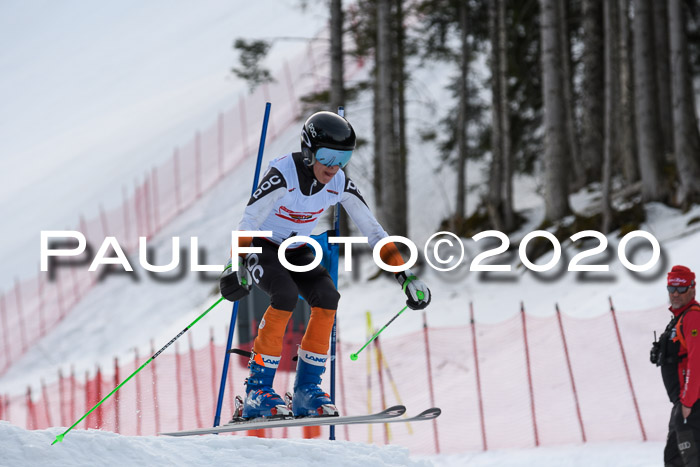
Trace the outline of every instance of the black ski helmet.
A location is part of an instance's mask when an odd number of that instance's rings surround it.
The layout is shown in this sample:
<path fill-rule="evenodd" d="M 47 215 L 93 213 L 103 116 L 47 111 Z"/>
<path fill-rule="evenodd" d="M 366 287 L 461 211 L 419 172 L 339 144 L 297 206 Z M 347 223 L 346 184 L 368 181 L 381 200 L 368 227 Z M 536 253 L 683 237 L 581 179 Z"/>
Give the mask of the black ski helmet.
<path fill-rule="evenodd" d="M 301 133 L 301 145 L 304 163 L 308 166 L 312 166 L 316 160 L 327 166 L 339 165 L 342 169 L 348 163 L 356 143 L 356 135 L 351 125 L 346 119 L 335 113 L 326 111 L 322 111 L 313 114 L 304 123 Z M 319 153 L 321 148 L 325 149 Z"/>

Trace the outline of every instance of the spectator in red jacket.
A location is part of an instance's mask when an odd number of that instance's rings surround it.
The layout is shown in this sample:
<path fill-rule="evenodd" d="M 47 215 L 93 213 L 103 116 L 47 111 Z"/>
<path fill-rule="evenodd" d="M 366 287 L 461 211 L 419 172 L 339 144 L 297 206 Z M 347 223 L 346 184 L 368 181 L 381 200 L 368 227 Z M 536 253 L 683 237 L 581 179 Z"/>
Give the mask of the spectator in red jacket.
<path fill-rule="evenodd" d="M 700 405 L 697 401 L 700 397 L 700 306 L 695 299 L 696 289 L 695 275 L 688 267 L 677 265 L 667 275 L 667 286 L 673 317 L 663 333 L 652 349 L 652 362 L 660 366 L 663 380 L 670 400 L 673 404 L 666 446 L 664 452 L 664 465 L 669 466 L 700 466 L 698 451 L 700 444 Z"/>

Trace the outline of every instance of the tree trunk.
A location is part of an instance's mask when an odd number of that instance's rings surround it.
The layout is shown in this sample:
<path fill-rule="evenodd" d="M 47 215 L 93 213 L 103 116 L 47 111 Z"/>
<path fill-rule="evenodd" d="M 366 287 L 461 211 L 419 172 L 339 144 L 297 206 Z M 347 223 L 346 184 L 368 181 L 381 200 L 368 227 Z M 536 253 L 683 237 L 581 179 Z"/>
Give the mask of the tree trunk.
<path fill-rule="evenodd" d="M 343 31 L 343 21 L 342 0 L 331 0 L 330 5 L 330 44 L 331 74 L 330 97 L 331 110 L 337 111 L 338 107 L 345 105 L 344 72 Z M 340 235 L 348 237 L 351 233 L 350 226 L 348 220 L 348 216 L 340 214 Z M 349 167 L 344 167 L 345 176 L 349 176 Z"/>
<path fill-rule="evenodd" d="M 642 193 L 644 201 L 664 201 L 667 195 L 666 187 L 663 179 L 661 166 L 663 150 L 657 102 L 657 89 L 653 41 L 653 32 L 650 0 L 634 0 L 634 11 L 635 15 L 633 24 L 634 42 L 635 94 L 637 122 L 637 135 L 639 166 L 643 185 Z"/>
<path fill-rule="evenodd" d="M 603 9 L 605 43 L 604 48 L 605 71 L 604 102 L 604 151 L 602 172 L 602 231 L 607 234 L 611 230 L 612 220 L 611 187 L 612 169 L 613 161 L 618 154 L 616 129 L 619 118 L 618 98 L 619 94 L 618 63 L 618 36 L 619 30 L 618 25 L 617 4 L 613 1 L 605 1 Z"/>
<path fill-rule="evenodd" d="M 602 25 L 603 21 L 602 0 L 584 0 L 582 5 L 583 11 L 583 39 L 584 49 L 582 58 L 583 64 L 582 95 L 582 159 L 584 163 L 588 180 L 599 180 L 601 175 L 603 148 L 604 122 L 602 118 L 604 106 L 604 79 L 603 32 Z"/>
<path fill-rule="evenodd" d="M 395 218 L 396 224 L 394 234 L 408 236 L 408 221 L 407 158 L 408 150 L 406 138 L 405 89 L 406 74 L 405 76 L 404 27 L 403 0 L 395 0 L 394 36 L 395 40 L 391 42 L 394 46 L 393 63 L 393 76 L 395 100 L 395 113 L 396 117 L 395 133 L 398 137 L 398 144 L 396 148 L 399 166 L 396 183 L 398 191 L 395 195 L 395 210 L 399 213 L 404 213 Z"/>
<path fill-rule="evenodd" d="M 669 68 L 669 38 L 667 0 L 661 1 L 652 1 L 653 9 L 653 25 L 655 66 L 657 83 L 657 100 L 658 104 L 662 138 L 662 145 L 666 160 L 672 160 L 672 155 L 674 147 L 673 140 L 673 136 L 671 102 L 671 88 Z"/>
<path fill-rule="evenodd" d="M 635 110 L 634 101 L 632 97 L 634 88 L 631 70 L 630 43 L 631 36 L 629 16 L 629 0 L 619 0 L 618 4 L 619 26 L 618 41 L 620 86 L 619 90 L 620 130 L 620 153 L 622 172 L 627 184 L 632 184 L 638 180 L 637 157 L 635 134 Z"/>
<path fill-rule="evenodd" d="M 499 49 L 498 53 L 499 67 L 499 73 L 498 77 L 499 87 L 501 128 L 500 140 L 501 144 L 502 178 L 503 185 L 502 206 L 503 226 L 506 231 L 510 231 L 514 226 L 513 193 L 512 177 L 513 171 L 513 157 L 511 143 L 510 118 L 508 92 L 508 46 L 506 20 L 506 0 L 498 0 L 498 37 Z"/>
<path fill-rule="evenodd" d="M 467 124 L 468 120 L 467 111 L 467 81 L 470 56 L 469 52 L 467 23 L 468 19 L 468 10 L 466 2 L 460 2 L 459 7 L 459 20 L 461 49 L 460 58 L 459 101 L 457 128 L 458 161 L 457 168 L 457 191 L 456 208 L 454 217 L 455 223 L 459 223 L 466 216 L 466 174 L 467 152 Z M 453 231 L 458 226 L 453 224 Z"/>
<path fill-rule="evenodd" d="M 392 82 L 391 11 L 390 0 L 378 0 L 377 7 L 377 45 L 376 50 L 377 64 L 378 132 L 375 136 L 379 139 L 379 152 L 378 157 L 381 161 L 380 173 L 382 202 L 378 213 L 380 221 L 388 233 L 401 235 L 399 218 L 401 214 L 396 208 L 398 203 L 396 199 L 400 192 L 400 159 L 395 142 Z"/>
<path fill-rule="evenodd" d="M 689 15 L 685 3 L 681 0 L 670 0 L 668 11 L 670 42 L 671 71 L 672 79 L 673 119 L 676 165 L 680 180 L 680 202 L 686 207 L 691 203 L 700 201 L 700 171 L 699 167 L 700 149 L 700 135 L 698 131 L 698 120 L 694 102 L 694 96 L 687 41 L 687 32 L 685 20 Z"/>
<path fill-rule="evenodd" d="M 501 127 L 502 121 L 502 115 L 500 88 L 500 53 L 498 27 L 498 11 L 500 0 L 494 0 L 489 3 L 489 32 L 491 48 L 490 64 L 491 70 L 491 89 L 492 93 L 491 104 L 491 151 L 492 155 L 490 168 L 489 185 L 487 205 L 490 221 L 493 229 L 503 231 L 503 221 L 502 210 L 503 196 L 502 151 L 501 147 L 502 133 Z"/>
<path fill-rule="evenodd" d="M 578 190 L 586 184 L 585 170 L 581 159 L 578 135 L 575 116 L 575 102 L 573 90 L 573 79 L 571 69 L 571 42 L 568 23 L 567 1 L 559 2 L 558 14 L 559 18 L 560 51 L 561 55 L 563 96 L 565 109 L 567 146 L 571 165 L 570 180 L 573 184 L 573 189 Z"/>
<path fill-rule="evenodd" d="M 330 39 L 331 71 L 330 99 L 331 107 L 335 112 L 336 108 L 345 104 L 344 73 L 343 50 L 343 23 L 342 0 L 331 0 Z"/>
<path fill-rule="evenodd" d="M 558 12 L 559 4 L 558 0 L 540 0 L 541 6 L 541 25 L 540 29 L 542 46 L 543 92 L 545 139 L 544 157 L 545 173 L 545 195 L 546 219 L 550 221 L 556 221 L 570 213 L 568 199 L 566 161 L 567 142 L 566 133 L 566 119 L 564 105 L 561 53 L 559 45 L 560 35 L 558 27 L 559 16 Z"/>
<path fill-rule="evenodd" d="M 373 166 L 373 185 L 375 197 L 375 204 L 377 208 L 377 216 L 381 215 L 383 200 L 382 194 L 383 190 L 382 168 L 384 164 L 382 150 L 382 144 L 383 144 L 381 132 L 380 98 L 378 74 L 379 74 L 379 56 L 375 52 L 375 62 L 374 79 L 372 83 L 374 95 L 373 104 L 373 126 L 374 142 L 373 147 L 374 151 Z"/>

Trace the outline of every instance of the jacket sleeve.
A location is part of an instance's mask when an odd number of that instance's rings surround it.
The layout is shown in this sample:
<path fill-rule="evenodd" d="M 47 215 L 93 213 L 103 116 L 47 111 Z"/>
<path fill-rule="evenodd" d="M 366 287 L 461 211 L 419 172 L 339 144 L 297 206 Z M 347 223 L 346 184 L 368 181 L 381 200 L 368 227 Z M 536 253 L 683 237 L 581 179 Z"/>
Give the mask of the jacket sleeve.
<path fill-rule="evenodd" d="M 341 199 L 341 204 L 363 235 L 367 237 L 369 243 L 372 248 L 382 239 L 388 236 L 387 232 L 383 228 L 379 223 L 367 205 L 355 184 L 350 178 L 346 177 L 344 190 Z M 394 266 L 400 266 L 405 264 L 401 255 L 394 243 L 390 242 L 382 247 L 380 252 L 380 256 L 385 263 Z"/>
<path fill-rule="evenodd" d="M 681 403 L 687 407 L 692 407 L 698 399 L 700 395 L 700 311 L 695 310 L 691 310 L 683 317 L 682 330 L 688 352 L 685 378 L 682 386 L 681 395 Z"/>
<path fill-rule="evenodd" d="M 271 167 L 267 172 L 259 184 L 257 189 L 251 197 L 246 207 L 242 218 L 238 226 L 237 230 L 242 231 L 256 231 L 273 210 L 275 203 L 285 195 L 287 191 L 287 186 L 285 178 L 277 168 Z M 248 247 L 252 242 L 252 237 L 239 237 L 239 247 Z"/>

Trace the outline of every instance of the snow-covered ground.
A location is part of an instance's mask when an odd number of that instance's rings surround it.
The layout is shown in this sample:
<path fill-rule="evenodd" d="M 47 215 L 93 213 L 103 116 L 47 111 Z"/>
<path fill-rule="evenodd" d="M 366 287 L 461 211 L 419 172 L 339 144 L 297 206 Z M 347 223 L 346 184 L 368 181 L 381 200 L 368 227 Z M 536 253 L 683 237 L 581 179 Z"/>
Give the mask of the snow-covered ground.
<path fill-rule="evenodd" d="M 5 2 L 0 5 L 0 39 L 13 45 L 0 52 L 0 218 L 13 220 L 2 227 L 0 288 L 9 288 L 13 277 L 37 273 L 39 231 L 75 226 L 80 213 L 95 213 L 99 204 L 118 205 L 122 186 L 171 154 L 172 147 L 191 137 L 195 129 L 213 122 L 218 111 L 230 107 L 245 88 L 228 73 L 236 58 L 230 46 L 235 37 L 311 36 L 326 24 L 326 8 L 302 11 L 295 0 L 275 0 L 274 17 L 256 3 L 213 0 L 197 3 L 161 0 L 147 3 L 131 1 L 90 5 L 83 2 Z M 517 258 L 504 255 L 494 259 L 514 267 L 495 281 L 466 269 L 483 245 L 466 239 L 466 266 L 449 273 L 425 269 L 420 273 L 435 295 L 429 313 L 431 327 L 468 324 L 467 302 L 473 301 L 478 322 L 497 322 L 518 312 L 521 299 L 531 314 L 552 316 L 556 302 L 567 315 L 594 316 L 608 311 L 607 297 L 612 295 L 619 310 L 639 310 L 665 304 L 664 276 L 669 265 L 681 263 L 700 270 L 698 223 L 688 226 L 688 221 L 700 215 L 700 207 L 684 214 L 653 203 L 647 207 L 648 221 L 642 228 L 653 233 L 662 245 L 662 259 L 655 269 L 638 277 L 622 267 L 616 255 L 618 239 L 609 237 L 611 256 L 591 258 L 612 265 L 605 281 L 584 281 L 578 273 L 533 273 L 518 265 Z M 147 356 L 151 340 L 162 346 L 213 302 L 214 282 L 200 282 L 194 273 L 173 285 L 144 279 L 137 283 L 124 276 L 114 276 L 90 291 L 64 321 L 58 324 L 0 379 L 0 393 L 19 394 L 72 365 L 79 374 L 132 356 L 132 348 Z M 422 465 L 399 448 L 354 443 L 217 437 L 178 440 L 148 437 L 132 438 L 107 433 L 76 431 L 61 445 L 48 447 L 59 430 L 28 432 L 0 421 L 0 465 L 43 465 L 93 465 L 98 458 L 100 464 L 190 465 L 229 462 L 241 456 L 257 465 L 327 465 L 330 459 L 340 465 Z M 419 140 L 418 128 L 442 117 L 440 104 L 447 101 L 443 87 L 453 70 L 450 64 L 436 64 L 415 73 L 409 92 L 411 237 L 420 247 L 452 209 L 450 195 L 455 182 L 451 167 L 443 166 L 432 143 Z M 254 160 L 249 159 L 151 241 L 160 257 L 169 255 L 171 236 L 198 236 L 213 262 L 225 262 L 230 232 L 236 227 L 249 193 Z M 658 443 L 613 443 L 423 458 L 438 465 L 659 465 L 662 446 Z M 363 263 L 360 282 L 341 272 L 339 317 L 344 341 L 362 343 L 366 335 L 364 313 L 371 308 L 376 323 L 384 323 L 403 305 L 402 292 L 390 277 L 366 281 L 377 269 L 367 260 Z M 516 179 L 516 208 L 530 218 L 517 237 L 535 229 L 543 217 L 543 206 L 532 177 Z M 349 170 L 372 205 L 370 144 L 355 152 Z M 221 306 L 191 331 L 198 347 L 209 340 L 209 325 L 222 331 L 230 320 L 230 306 Z M 267 144 L 265 161 L 298 147 L 298 125 L 293 125 Z M 347 112 L 361 137 L 371 135 L 371 103 L 366 95 Z M 423 328 L 420 313 L 406 313 L 385 332 L 397 337 Z M 278 42 L 272 50 L 270 66 L 304 46 L 303 42 Z M 469 164 L 468 184 L 478 187 L 483 179 L 483 164 Z M 573 207 L 583 209 L 596 194 L 582 193 L 573 196 Z M 565 243 L 561 264 L 566 264 L 579 250 Z M 635 257 L 636 264 L 646 262 L 648 250 Z M 224 332 L 216 332 L 215 339 L 221 344 Z M 650 322 L 648 334 L 659 326 Z"/>
<path fill-rule="evenodd" d="M 657 466 L 661 464 L 663 447 L 662 443 L 606 443 L 523 450 L 501 450 L 458 455 L 410 457 L 407 449 L 396 446 L 378 446 L 355 442 L 315 440 L 281 440 L 210 435 L 196 438 L 130 437 L 95 430 L 77 431 L 62 443 L 51 445 L 59 429 L 28 431 L 0 421 L 0 466 L 16 467 L 67 466 L 73 467 L 98 465 L 109 466 L 140 465 L 149 466 L 240 465 L 298 467 L 335 465 L 339 467 L 364 466 L 410 466 L 461 467 L 465 466 L 560 467 L 627 467 Z"/>

